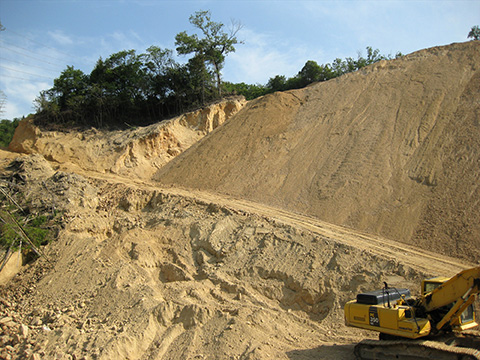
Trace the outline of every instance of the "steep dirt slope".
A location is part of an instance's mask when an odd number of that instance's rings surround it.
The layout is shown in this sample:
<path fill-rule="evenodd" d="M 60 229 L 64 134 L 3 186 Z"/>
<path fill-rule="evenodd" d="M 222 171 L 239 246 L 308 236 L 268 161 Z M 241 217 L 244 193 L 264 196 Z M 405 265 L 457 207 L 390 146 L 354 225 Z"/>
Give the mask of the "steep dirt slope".
<path fill-rule="evenodd" d="M 480 258 L 480 189 L 478 180 L 480 176 L 480 144 L 478 135 L 480 128 L 480 42 L 470 42 L 423 50 L 392 61 L 383 61 L 357 72 L 303 89 L 270 95 L 251 102 L 230 121 L 158 171 L 155 177 L 161 184 L 208 190 L 248 199 L 315 216 L 327 221 L 376 234 L 431 250 L 473 260 Z"/>

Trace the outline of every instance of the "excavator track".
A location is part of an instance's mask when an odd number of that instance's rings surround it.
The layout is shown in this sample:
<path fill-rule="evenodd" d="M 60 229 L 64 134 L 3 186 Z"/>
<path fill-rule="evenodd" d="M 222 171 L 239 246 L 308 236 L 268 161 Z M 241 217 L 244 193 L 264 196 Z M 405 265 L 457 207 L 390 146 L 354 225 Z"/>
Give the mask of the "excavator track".
<path fill-rule="evenodd" d="M 412 360 L 480 360 L 480 337 L 475 335 L 471 336 L 451 336 L 440 341 L 428 340 L 364 340 L 355 346 L 354 353 L 357 359 L 362 360 L 387 360 L 391 359 Z"/>

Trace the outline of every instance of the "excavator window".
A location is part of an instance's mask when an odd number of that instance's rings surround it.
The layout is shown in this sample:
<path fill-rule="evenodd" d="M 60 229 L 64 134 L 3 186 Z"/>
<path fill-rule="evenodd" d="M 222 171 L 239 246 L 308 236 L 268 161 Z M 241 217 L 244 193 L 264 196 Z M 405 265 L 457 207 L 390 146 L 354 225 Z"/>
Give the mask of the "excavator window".
<path fill-rule="evenodd" d="M 424 293 L 428 293 L 434 290 L 440 285 L 439 283 L 425 282 Z"/>
<path fill-rule="evenodd" d="M 422 283 L 423 288 L 422 289 L 422 294 L 424 295 L 434 290 L 444 283 L 449 280 L 449 278 L 440 276 L 439 276 L 423 280 Z"/>
<path fill-rule="evenodd" d="M 474 320 L 474 314 L 473 305 L 470 305 L 461 315 L 461 323 L 463 324 Z"/>

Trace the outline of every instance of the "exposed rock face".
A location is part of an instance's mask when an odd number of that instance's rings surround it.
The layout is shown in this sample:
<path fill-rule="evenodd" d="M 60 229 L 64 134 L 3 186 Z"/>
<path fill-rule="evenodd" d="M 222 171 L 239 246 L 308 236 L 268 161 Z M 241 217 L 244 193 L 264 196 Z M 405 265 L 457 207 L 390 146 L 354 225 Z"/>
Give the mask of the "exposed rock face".
<path fill-rule="evenodd" d="M 25 154 L 35 153 L 42 154 L 47 160 L 63 163 L 72 163 L 83 169 L 101 172 L 108 172 L 143 179 L 149 179 L 154 172 L 226 121 L 246 104 L 246 100 L 242 97 L 237 97 L 173 119 L 149 126 L 125 131 L 101 131 L 93 129 L 85 132 L 79 132 L 75 131 L 63 132 L 54 131 L 42 132 L 28 120 L 20 122 L 19 126 L 10 145 L 9 150 Z"/>

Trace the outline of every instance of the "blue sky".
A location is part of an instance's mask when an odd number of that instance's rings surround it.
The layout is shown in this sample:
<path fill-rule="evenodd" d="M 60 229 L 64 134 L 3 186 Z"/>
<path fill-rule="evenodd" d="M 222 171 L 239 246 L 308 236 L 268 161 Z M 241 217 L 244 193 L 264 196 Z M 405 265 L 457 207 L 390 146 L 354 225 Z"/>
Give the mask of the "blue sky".
<path fill-rule="evenodd" d="M 237 37 L 246 43 L 237 46 L 237 52 L 228 55 L 223 72 L 223 79 L 228 81 L 264 84 L 275 75 L 294 76 L 309 59 L 321 64 L 330 63 L 336 58 L 356 57 L 360 51 L 364 56 L 368 45 L 386 55 L 400 52 L 407 54 L 420 49 L 457 42 L 467 41 L 467 35 L 472 26 L 480 24 L 480 0 L 385 1 L 257 0 L 188 0 L 0 0 L 0 20 L 6 30 L 0 33 L 0 88 L 4 102 L 0 118 L 12 119 L 34 112 L 33 101 L 40 91 L 51 88 L 54 80 L 69 64 L 89 74 L 98 59 L 122 50 L 135 49 L 139 54 L 152 45 L 175 50 L 174 36 L 181 31 L 196 32 L 188 18 L 197 10 L 210 10 L 214 21 L 223 22 L 228 30 L 232 19 L 241 22 L 243 26 Z M 176 61 L 186 61 L 183 56 Z"/>

